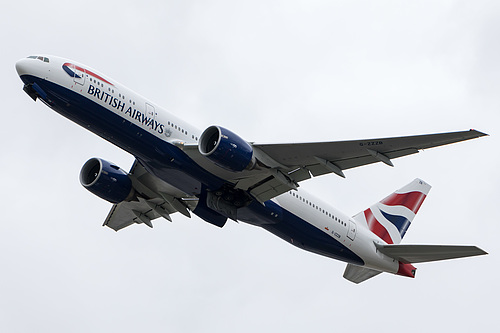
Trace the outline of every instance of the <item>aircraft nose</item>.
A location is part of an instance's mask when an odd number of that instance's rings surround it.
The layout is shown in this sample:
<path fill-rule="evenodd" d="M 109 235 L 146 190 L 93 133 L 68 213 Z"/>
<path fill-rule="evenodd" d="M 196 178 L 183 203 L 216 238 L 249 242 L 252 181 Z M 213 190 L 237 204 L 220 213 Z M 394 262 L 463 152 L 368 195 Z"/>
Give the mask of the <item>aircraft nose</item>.
<path fill-rule="evenodd" d="M 18 74 L 21 78 L 26 75 L 33 76 L 41 78 L 45 78 L 50 70 L 49 58 L 42 56 L 30 56 L 27 58 L 21 59 L 16 62 L 16 69 Z"/>
<path fill-rule="evenodd" d="M 25 58 L 18 61 L 17 61 L 15 66 L 18 74 L 20 76 L 30 73 L 30 63 L 32 62 L 31 59 L 27 59 Z"/>

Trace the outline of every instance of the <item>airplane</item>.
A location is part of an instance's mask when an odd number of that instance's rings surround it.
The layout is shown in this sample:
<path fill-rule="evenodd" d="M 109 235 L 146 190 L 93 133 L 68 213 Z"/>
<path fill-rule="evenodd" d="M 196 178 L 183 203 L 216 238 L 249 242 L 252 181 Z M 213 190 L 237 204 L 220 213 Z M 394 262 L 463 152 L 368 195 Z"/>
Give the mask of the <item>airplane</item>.
<path fill-rule="evenodd" d="M 189 217 L 193 214 L 214 226 L 223 227 L 228 219 L 243 222 L 263 228 L 296 247 L 321 255 L 346 262 L 344 278 L 356 284 L 385 272 L 413 278 L 417 269 L 411 264 L 488 254 L 477 246 L 400 244 L 431 187 L 424 180 L 417 179 L 363 211 L 351 217 L 299 188 L 299 183 L 313 177 L 332 173 L 345 178 L 344 170 L 379 162 L 393 166 L 392 159 L 417 153 L 421 150 L 481 137 L 487 134 L 475 130 L 412 136 L 328 142 L 261 144 L 247 141 L 228 129 L 213 124 L 202 131 L 105 75 L 87 66 L 71 60 L 49 55 L 36 55 L 21 59 L 16 64 L 16 70 L 24 84 L 23 89 L 34 101 L 40 100 L 48 107 L 134 156 L 135 160 L 129 172 L 110 162 L 100 158 L 91 158 L 83 166 L 80 173 L 80 182 L 88 190 L 113 205 L 103 225 L 117 231 L 134 224 L 143 224 L 152 228 L 152 221 L 160 217 L 172 222 L 171 215 L 176 212 Z"/>

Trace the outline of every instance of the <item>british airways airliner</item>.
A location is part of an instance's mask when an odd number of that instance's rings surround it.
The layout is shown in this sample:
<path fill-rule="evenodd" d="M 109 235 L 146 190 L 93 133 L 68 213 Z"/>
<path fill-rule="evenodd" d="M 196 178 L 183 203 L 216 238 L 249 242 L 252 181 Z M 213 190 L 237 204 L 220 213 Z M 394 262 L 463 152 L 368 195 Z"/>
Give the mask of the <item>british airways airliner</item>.
<path fill-rule="evenodd" d="M 93 157 L 82 166 L 79 182 L 90 191 L 113 205 L 103 224 L 116 231 L 136 223 L 153 227 L 152 221 L 161 217 L 172 222 L 171 214 L 178 212 L 189 217 L 193 214 L 218 227 L 223 227 L 228 219 L 240 221 L 261 227 L 295 246 L 311 252 L 346 262 L 344 277 L 356 284 L 384 272 L 410 277 L 415 277 L 415 263 L 482 255 L 487 253 L 475 246 L 400 244 L 411 223 L 429 192 L 431 186 L 418 178 L 351 218 L 327 203 L 299 189 L 299 183 L 310 178 L 330 173 L 345 177 L 343 170 L 378 162 L 392 166 L 392 159 L 416 153 L 420 150 L 476 138 L 487 135 L 475 130 L 425 135 L 346 141 L 307 143 L 261 144 L 247 141 L 228 129 L 213 125 L 201 131 L 112 79 L 85 65 L 55 56 L 37 55 L 18 60 L 16 70 L 24 84 L 24 91 L 34 100 L 40 100 L 50 108 L 133 155 L 136 159 L 128 173 L 109 161 Z"/>

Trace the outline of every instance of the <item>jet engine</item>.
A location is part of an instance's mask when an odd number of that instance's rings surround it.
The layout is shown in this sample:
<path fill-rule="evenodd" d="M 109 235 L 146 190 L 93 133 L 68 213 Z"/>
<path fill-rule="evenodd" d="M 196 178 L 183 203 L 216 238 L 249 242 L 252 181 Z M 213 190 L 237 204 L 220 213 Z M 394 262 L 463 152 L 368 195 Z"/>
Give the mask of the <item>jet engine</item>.
<path fill-rule="evenodd" d="M 124 201 L 129 200 L 133 197 L 134 193 L 131 180 L 126 172 L 110 162 L 97 158 L 92 158 L 85 163 L 82 168 L 80 174 L 80 183 L 89 191 L 103 199 L 115 204 Z"/>
<path fill-rule="evenodd" d="M 248 169 L 252 169 L 255 165 L 256 161 L 253 152 L 252 146 L 247 142 L 234 133 L 220 126 L 210 126 L 201 134 L 199 142 L 199 152 L 203 155 L 219 166 L 231 171 L 238 172 Z"/>

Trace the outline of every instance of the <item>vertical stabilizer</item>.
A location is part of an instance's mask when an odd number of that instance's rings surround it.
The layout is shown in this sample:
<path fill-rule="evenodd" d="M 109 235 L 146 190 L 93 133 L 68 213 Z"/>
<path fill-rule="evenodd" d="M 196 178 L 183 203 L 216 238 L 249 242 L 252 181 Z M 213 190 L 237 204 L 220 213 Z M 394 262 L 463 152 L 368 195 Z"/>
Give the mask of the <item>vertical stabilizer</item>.
<path fill-rule="evenodd" d="M 388 244 L 399 244 L 404 236 L 412 221 L 430 190 L 431 186 L 418 178 L 413 181 L 364 211 L 357 214 L 353 217 L 357 222 L 368 227 L 374 233 Z"/>

